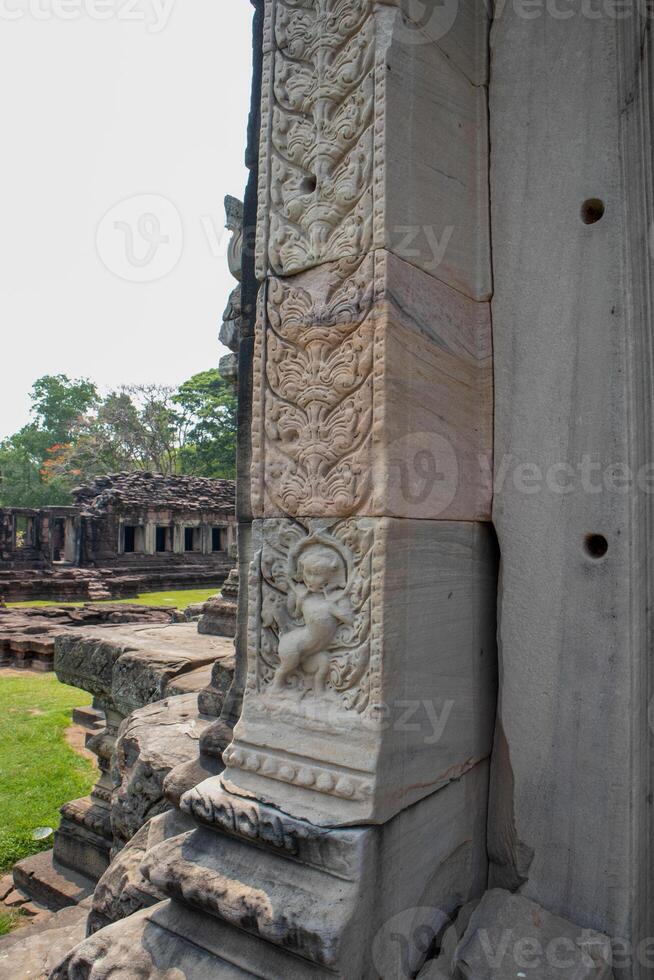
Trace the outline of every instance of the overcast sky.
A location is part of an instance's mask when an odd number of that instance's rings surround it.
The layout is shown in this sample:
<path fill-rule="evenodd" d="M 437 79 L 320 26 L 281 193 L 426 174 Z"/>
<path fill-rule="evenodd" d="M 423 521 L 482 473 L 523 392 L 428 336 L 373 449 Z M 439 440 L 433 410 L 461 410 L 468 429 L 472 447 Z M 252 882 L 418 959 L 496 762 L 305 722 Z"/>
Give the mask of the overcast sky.
<path fill-rule="evenodd" d="M 216 335 L 232 281 L 226 266 L 223 199 L 226 192 L 242 197 L 247 175 L 243 163 L 249 94 L 251 5 L 247 0 L 121 0 L 0 0 L 0 74 L 3 153 L 0 162 L 0 322 L 2 331 L 0 383 L 0 437 L 10 434 L 28 420 L 28 389 L 45 373 L 90 377 L 105 389 L 122 383 L 159 382 L 175 384 L 217 363 L 222 352 Z"/>

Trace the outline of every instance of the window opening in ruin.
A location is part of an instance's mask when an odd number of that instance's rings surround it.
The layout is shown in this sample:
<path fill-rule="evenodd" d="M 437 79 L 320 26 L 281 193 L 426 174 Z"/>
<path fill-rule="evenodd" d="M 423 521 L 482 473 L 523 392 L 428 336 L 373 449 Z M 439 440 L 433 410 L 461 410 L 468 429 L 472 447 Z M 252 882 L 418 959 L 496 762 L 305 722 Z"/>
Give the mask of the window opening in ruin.
<path fill-rule="evenodd" d="M 20 516 L 15 517 L 15 546 L 16 550 L 21 550 L 33 546 L 34 540 L 33 529 L 34 531 L 34 519 L 30 517 Z"/>
<path fill-rule="evenodd" d="M 135 550 L 135 534 L 136 530 L 135 526 L 125 525 L 124 528 L 124 536 L 123 549 L 124 553 L 133 553 Z"/>
<path fill-rule="evenodd" d="M 65 520 L 62 518 L 55 518 L 52 525 L 52 562 L 59 562 L 64 559 L 65 541 Z"/>
<path fill-rule="evenodd" d="M 218 527 L 214 527 L 211 529 L 212 535 L 212 552 L 222 551 L 226 550 L 224 546 L 223 537 L 223 530 Z"/>
<path fill-rule="evenodd" d="M 184 550 L 188 552 L 194 550 L 195 538 L 195 529 L 191 527 L 186 527 L 184 530 Z"/>
<path fill-rule="evenodd" d="M 156 526 L 156 542 L 155 546 L 157 554 L 168 551 L 168 528 L 164 526 Z"/>

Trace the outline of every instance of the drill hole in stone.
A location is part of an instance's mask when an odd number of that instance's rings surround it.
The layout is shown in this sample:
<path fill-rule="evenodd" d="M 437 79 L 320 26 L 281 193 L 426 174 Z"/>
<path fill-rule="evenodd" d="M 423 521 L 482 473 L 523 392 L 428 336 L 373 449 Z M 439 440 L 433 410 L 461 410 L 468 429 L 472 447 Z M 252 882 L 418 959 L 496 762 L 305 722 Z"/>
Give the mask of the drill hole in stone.
<path fill-rule="evenodd" d="M 315 192 L 317 187 L 317 178 L 313 175 L 309 175 L 301 181 L 300 189 L 303 194 L 311 194 Z"/>
<path fill-rule="evenodd" d="M 589 198 L 582 204 L 581 213 L 581 218 L 583 223 L 588 225 L 596 223 L 604 216 L 605 210 L 604 202 L 600 199 L 596 198 Z"/>
<path fill-rule="evenodd" d="M 599 559 L 604 557 L 608 551 L 608 541 L 603 535 L 597 534 L 588 534 L 585 539 L 584 543 L 586 552 L 592 559 Z"/>

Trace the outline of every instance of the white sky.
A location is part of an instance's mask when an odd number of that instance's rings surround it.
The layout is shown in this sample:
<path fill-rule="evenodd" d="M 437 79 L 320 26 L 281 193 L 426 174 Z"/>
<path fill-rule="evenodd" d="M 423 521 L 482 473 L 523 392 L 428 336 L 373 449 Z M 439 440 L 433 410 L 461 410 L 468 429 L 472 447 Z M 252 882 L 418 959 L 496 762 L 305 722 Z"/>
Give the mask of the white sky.
<path fill-rule="evenodd" d="M 243 164 L 251 71 L 251 6 L 248 0 L 135 0 L 69 0 L 0 0 L 0 71 L 2 146 L 0 165 L 0 437 L 7 436 L 28 420 L 28 392 L 35 379 L 46 373 L 90 377 L 105 389 L 124 383 L 153 382 L 175 384 L 216 364 L 222 352 L 216 335 L 232 281 L 226 266 L 223 197 L 227 192 L 242 198 L 247 174 Z M 140 238 L 135 222 L 142 213 L 154 214 L 158 228 L 147 218 Z M 116 203 L 135 197 L 102 222 L 102 218 Z M 126 245 L 131 244 L 134 263 L 126 261 Z M 132 281 L 156 275 L 157 281 Z"/>

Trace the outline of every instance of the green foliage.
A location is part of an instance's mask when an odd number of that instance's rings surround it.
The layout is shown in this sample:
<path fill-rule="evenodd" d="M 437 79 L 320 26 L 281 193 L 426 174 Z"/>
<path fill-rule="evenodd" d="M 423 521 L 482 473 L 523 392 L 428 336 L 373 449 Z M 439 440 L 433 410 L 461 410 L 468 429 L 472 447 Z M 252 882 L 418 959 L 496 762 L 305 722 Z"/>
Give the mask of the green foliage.
<path fill-rule="evenodd" d="M 100 605 L 104 603 L 119 604 L 135 604 L 151 606 L 168 606 L 182 611 L 192 604 L 201 603 L 218 593 L 219 589 L 215 587 L 207 589 L 190 589 L 143 593 L 133 598 L 121 599 L 101 600 L 90 605 Z M 86 603 L 80 602 L 63 603 L 50 600 L 29 600 L 19 602 L 7 603 L 8 607 L 36 607 L 56 605 L 70 607 L 81 606 Z"/>
<path fill-rule="evenodd" d="M 11 912 L 0 912 L 0 937 L 8 934 L 19 925 L 24 924 L 20 920 L 26 917 L 19 911 L 13 911 Z"/>
<path fill-rule="evenodd" d="M 53 840 L 33 841 L 32 832 L 39 826 L 57 827 L 59 822 L 59 807 L 65 802 L 88 793 L 96 778 L 90 761 L 78 755 L 66 742 L 64 732 L 71 723 L 72 708 L 90 703 L 88 694 L 60 683 L 52 673 L 41 676 L 0 676 L 0 811 L 2 815 L 0 834 L 0 873 L 7 871 L 17 860 L 51 846 Z"/>
<path fill-rule="evenodd" d="M 236 461 L 237 401 L 233 386 L 222 378 L 216 368 L 195 375 L 181 386 L 173 399 L 187 421 L 188 427 L 187 438 L 179 453 L 180 472 L 192 475 L 231 479 L 235 477 Z"/>
<path fill-rule="evenodd" d="M 63 504 L 70 503 L 70 497 L 67 489 L 58 480 L 46 484 L 42 478 L 40 462 L 31 455 L 21 442 L 17 435 L 0 444 L 0 506 L 38 507 L 53 504 Z"/>
<path fill-rule="evenodd" d="M 74 428 L 83 414 L 97 404 L 97 390 L 93 383 L 85 379 L 70 380 L 65 375 L 43 376 L 34 383 L 31 394 L 31 409 L 32 421 L 8 439 L 0 443 L 0 506 L 18 506 L 33 507 L 70 503 L 69 481 L 59 476 L 51 479 L 44 465 L 52 448 L 60 449 L 70 442 Z"/>
<path fill-rule="evenodd" d="M 152 471 L 167 475 L 180 474 L 232 479 L 235 475 L 236 441 L 236 397 L 231 385 L 213 369 L 196 375 L 176 389 L 158 385 L 124 386 L 100 398 L 95 385 L 87 379 L 69 379 L 64 375 L 46 376 L 37 380 L 32 389 L 32 421 L 17 433 L 0 444 L 0 506 L 21 506 L 32 507 L 70 503 L 70 489 L 97 475 L 120 471 Z"/>
<path fill-rule="evenodd" d="M 46 448 L 54 443 L 65 443 L 70 441 L 74 429 L 79 419 L 98 403 L 98 393 L 95 384 L 86 379 L 71 380 L 65 375 L 43 376 L 34 383 L 31 394 L 32 406 L 31 411 L 37 432 L 45 435 L 47 443 Z"/>

